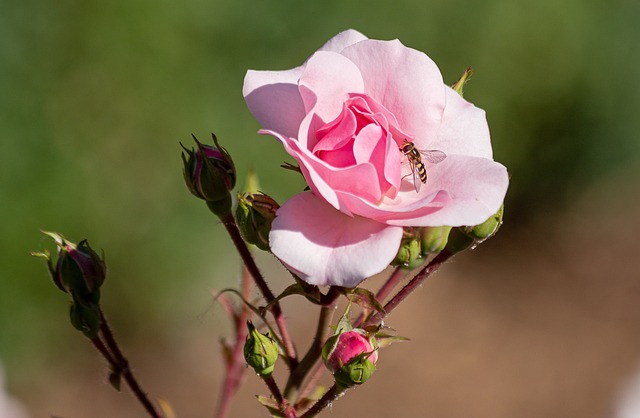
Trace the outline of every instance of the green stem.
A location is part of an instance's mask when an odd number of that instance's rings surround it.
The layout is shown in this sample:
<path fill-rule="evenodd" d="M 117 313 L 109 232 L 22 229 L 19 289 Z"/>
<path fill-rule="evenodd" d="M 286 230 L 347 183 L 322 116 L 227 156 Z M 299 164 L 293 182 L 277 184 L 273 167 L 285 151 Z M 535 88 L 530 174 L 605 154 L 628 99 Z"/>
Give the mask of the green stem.
<path fill-rule="evenodd" d="M 284 393 L 285 397 L 290 400 L 295 397 L 303 381 L 320 357 L 323 345 L 326 339 L 326 335 L 329 328 L 330 319 L 333 312 L 335 303 L 340 293 L 337 288 L 332 287 L 326 295 L 323 295 L 323 302 L 326 305 L 321 307 L 318 319 L 315 336 L 310 347 L 305 355 L 297 366 L 292 372 L 287 382 Z"/>
<path fill-rule="evenodd" d="M 242 238 L 232 215 L 228 214 L 224 218 L 220 218 L 228 232 L 241 257 L 268 305 L 273 315 L 282 340 L 285 352 L 288 358 L 288 366 L 293 370 L 297 364 L 297 359 L 294 347 L 288 331 L 280 305 L 271 291 L 259 270 L 246 244 Z"/>

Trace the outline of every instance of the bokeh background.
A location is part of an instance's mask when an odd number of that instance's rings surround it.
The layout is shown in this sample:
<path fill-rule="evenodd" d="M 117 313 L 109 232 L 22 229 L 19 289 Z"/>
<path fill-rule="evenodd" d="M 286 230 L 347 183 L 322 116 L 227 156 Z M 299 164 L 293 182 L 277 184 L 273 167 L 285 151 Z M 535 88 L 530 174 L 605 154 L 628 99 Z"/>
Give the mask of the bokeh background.
<path fill-rule="evenodd" d="M 422 0 L 369 1 L 219 0 L 154 1 L 2 0 L 0 9 L 0 361 L 4 364 L 7 390 L 27 407 L 32 417 L 142 417 L 142 409 L 130 396 L 116 393 L 106 383 L 105 364 L 68 322 L 67 301 L 49 281 L 44 263 L 28 254 L 52 245 L 38 230 L 56 230 L 75 240 L 86 239 L 106 253 L 110 273 L 103 294 L 104 307 L 146 391 L 170 400 L 181 418 L 213 416 L 221 377 L 219 339 L 229 335 L 229 321 L 212 301 L 210 290 L 237 285 L 240 265 L 222 228 L 182 184 L 179 141 L 189 145 L 191 132 L 204 140 L 214 131 L 235 158 L 241 183 L 248 168 L 256 168 L 264 190 L 282 202 L 303 187 L 298 177 L 277 167 L 288 158 L 275 141 L 256 135 L 258 125 L 244 105 L 241 90 L 246 69 L 286 69 L 299 65 L 319 46 L 341 30 L 354 27 L 374 39 L 400 39 L 406 45 L 426 52 L 438 63 L 446 81 L 452 84 L 469 64 L 476 72 L 464 95 L 487 111 L 496 157 L 511 173 L 504 226 L 497 237 L 448 264 L 386 322 L 413 341 L 385 349 L 373 380 L 334 404 L 331 415 L 458 417 L 628 417 L 620 406 L 634 373 L 640 372 L 640 259 L 639 255 L 640 69 L 640 3 L 633 0 L 448 1 Z M 294 297 L 284 303 L 300 347 L 305 348 L 314 312 Z M 267 391 L 254 376 L 247 376 L 246 386 L 235 402 L 233 416 L 266 416 L 252 396 Z M 271 256 L 257 256 L 275 290 L 282 290 L 289 282 Z"/>

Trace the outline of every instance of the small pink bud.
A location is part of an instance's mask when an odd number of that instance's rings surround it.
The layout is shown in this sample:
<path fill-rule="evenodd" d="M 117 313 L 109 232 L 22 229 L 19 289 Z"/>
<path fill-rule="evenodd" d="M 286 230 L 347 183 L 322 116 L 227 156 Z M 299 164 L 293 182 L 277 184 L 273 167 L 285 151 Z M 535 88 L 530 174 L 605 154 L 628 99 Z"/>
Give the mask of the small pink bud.
<path fill-rule="evenodd" d="M 364 383 L 371 375 L 375 370 L 375 365 L 378 359 L 377 346 L 373 337 L 369 337 L 365 330 L 355 329 L 350 331 L 345 332 L 335 335 L 329 339 L 323 348 L 322 356 L 326 366 L 334 376 L 337 383 L 345 387 L 351 386 Z"/>

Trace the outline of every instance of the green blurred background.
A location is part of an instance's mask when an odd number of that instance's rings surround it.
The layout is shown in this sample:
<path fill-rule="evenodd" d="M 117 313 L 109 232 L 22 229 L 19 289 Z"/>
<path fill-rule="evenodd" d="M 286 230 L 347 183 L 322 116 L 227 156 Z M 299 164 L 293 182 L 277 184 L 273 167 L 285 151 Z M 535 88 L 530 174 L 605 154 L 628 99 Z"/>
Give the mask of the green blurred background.
<path fill-rule="evenodd" d="M 331 36 L 350 27 L 376 39 L 400 39 L 404 44 L 425 52 L 437 62 L 447 83 L 453 83 L 470 64 L 476 70 L 465 96 L 487 111 L 496 159 L 508 167 L 512 177 L 506 204 L 506 224 L 498 237 L 451 268 L 452 274 L 494 276 L 499 269 L 504 280 L 491 289 L 516 304 L 522 294 L 505 292 L 503 284 L 528 279 L 527 292 L 536 290 L 546 271 L 527 276 L 515 261 L 574 257 L 578 266 L 594 247 L 619 255 L 638 236 L 637 199 L 640 153 L 639 2 L 631 0 L 449 1 L 398 0 L 394 1 L 188 0 L 183 2 L 138 0 L 98 2 L 76 1 L 1 0 L 0 21 L 0 358 L 7 369 L 9 389 L 25 401 L 34 414 L 90 416 L 73 408 L 73 391 L 91 381 L 98 398 L 111 389 L 102 384 L 97 357 L 67 322 L 67 302 L 49 281 L 44 264 L 28 253 L 53 246 L 38 230 L 56 230 L 75 240 L 88 238 L 94 247 L 105 249 L 109 270 L 103 304 L 122 340 L 145 367 L 177 371 L 182 377 L 152 376 L 180 387 L 197 370 L 178 349 L 198 344 L 188 340 L 195 334 L 203 339 L 204 370 L 216 370 L 219 355 L 216 340 L 228 332 L 223 316 L 212 306 L 209 289 L 236 285 L 239 264 L 222 229 L 201 204 L 187 193 L 181 178 L 180 141 L 189 145 L 191 132 L 204 141 L 213 131 L 235 158 L 241 182 L 250 166 L 257 170 L 264 190 L 281 202 L 302 188 L 300 181 L 277 167 L 287 157 L 276 141 L 256 135 L 258 125 L 246 108 L 240 91 L 246 69 L 287 69 L 298 65 Z M 616 288 L 638 297 L 638 256 L 601 258 L 602 280 L 628 278 Z M 216 390 L 205 388 L 193 393 L 209 397 L 192 416 L 210 416 Z M 104 410 L 91 416 L 139 416 L 135 404 L 129 412 Z M 457 401 L 450 402 L 451 408 L 435 417 L 464 416 Z M 483 409 L 495 417 L 515 416 L 514 409 Z M 640 312 L 630 307 L 626 325 L 640 322 Z M 532 393 L 532 402 L 547 405 L 553 397 Z M 626 340 L 630 359 L 634 350 L 640 359 L 640 344 Z M 268 257 L 259 258 L 270 270 L 276 264 Z M 544 298 L 530 311 L 546 310 Z M 620 274 L 609 278 L 612 262 Z M 562 229 L 568 221 L 577 222 L 575 228 Z M 216 374 L 201 381 L 216 384 Z M 549 246 L 562 251 L 541 254 Z M 113 397 L 104 408 L 123 398 Z M 276 290 L 287 284 L 274 282 Z M 197 398 L 184 403 L 197 405 Z"/>

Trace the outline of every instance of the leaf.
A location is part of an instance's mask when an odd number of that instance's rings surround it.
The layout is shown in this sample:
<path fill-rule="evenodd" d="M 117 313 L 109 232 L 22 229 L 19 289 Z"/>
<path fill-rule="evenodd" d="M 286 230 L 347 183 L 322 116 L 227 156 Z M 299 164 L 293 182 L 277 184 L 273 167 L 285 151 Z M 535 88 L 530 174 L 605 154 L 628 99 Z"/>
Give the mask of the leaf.
<path fill-rule="evenodd" d="M 317 286 L 311 286 L 304 284 L 300 283 L 296 283 L 289 286 L 279 295 L 275 299 L 275 300 L 266 306 L 266 309 L 269 309 L 271 305 L 283 299 L 288 296 L 295 295 L 299 295 L 303 296 L 310 301 L 315 304 L 320 304 L 321 300 L 321 292 Z"/>
<path fill-rule="evenodd" d="M 163 414 L 161 415 L 165 418 L 177 418 L 177 416 L 174 411 L 172 407 L 168 401 L 162 398 L 157 398 L 157 401 Z"/>
<path fill-rule="evenodd" d="M 296 172 L 302 174 L 302 172 L 299 166 L 300 165 L 290 163 L 288 162 L 282 162 L 284 163 L 279 166 L 282 168 Z"/>
<path fill-rule="evenodd" d="M 295 406 L 296 410 L 305 410 L 320 399 L 326 391 L 326 387 L 322 385 L 318 385 L 310 395 L 300 398 L 297 402 Z"/>
<path fill-rule="evenodd" d="M 262 395 L 257 395 L 256 397 L 261 404 L 267 408 L 272 416 L 279 418 L 284 418 L 284 414 L 280 411 L 280 407 L 276 401 L 270 397 L 260 396 Z"/>
<path fill-rule="evenodd" d="M 335 335 L 340 334 L 344 332 L 347 332 L 353 329 L 353 327 L 351 321 L 349 317 L 349 313 L 351 305 L 351 301 L 350 301 L 345 310 L 337 325 L 336 326 L 336 330 Z"/>
<path fill-rule="evenodd" d="M 122 375 L 121 372 L 119 372 L 111 371 L 109 375 L 109 382 L 112 387 L 119 392 L 120 392 L 121 388 L 121 379 Z"/>
<path fill-rule="evenodd" d="M 460 79 L 450 87 L 454 89 L 462 98 L 463 94 L 464 87 L 473 75 L 474 71 L 472 67 L 468 67 L 464 72 Z"/>
<path fill-rule="evenodd" d="M 285 352 L 282 348 L 284 346 L 281 340 L 278 335 L 271 326 L 267 320 L 265 316 L 266 308 L 260 308 L 256 307 L 245 299 L 240 292 L 231 288 L 226 289 L 222 289 L 219 293 L 213 297 L 217 301 L 219 297 L 225 293 L 232 293 L 238 296 L 247 307 L 262 320 L 262 322 L 266 325 L 270 332 L 272 337 L 276 340 L 281 350 L 279 351 Z"/>
<path fill-rule="evenodd" d="M 346 294 L 350 301 L 361 307 L 362 309 L 369 310 L 374 310 L 378 312 L 383 315 L 385 314 L 384 308 L 376 298 L 374 294 L 367 289 L 359 288 L 355 288 L 350 293 Z"/>
<path fill-rule="evenodd" d="M 383 348 L 397 342 L 403 342 L 410 341 L 410 339 L 405 337 L 389 335 L 389 334 L 380 333 L 375 335 L 376 341 L 378 348 Z"/>

